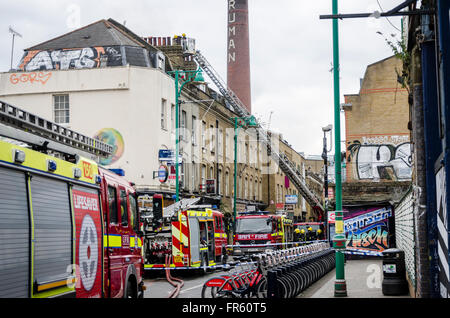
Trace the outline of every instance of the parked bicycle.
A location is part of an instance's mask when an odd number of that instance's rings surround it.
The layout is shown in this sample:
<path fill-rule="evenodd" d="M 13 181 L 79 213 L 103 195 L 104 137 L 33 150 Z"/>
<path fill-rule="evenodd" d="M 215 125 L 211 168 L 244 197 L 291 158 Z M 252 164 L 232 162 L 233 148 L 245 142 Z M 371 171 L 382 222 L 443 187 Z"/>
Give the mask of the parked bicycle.
<path fill-rule="evenodd" d="M 290 248 L 290 249 L 275 251 L 254 255 L 250 261 L 246 263 L 240 263 L 233 272 L 214 277 L 204 283 L 201 294 L 203 298 L 290 298 L 295 297 L 328 272 L 334 267 L 334 251 L 329 248 L 329 244 L 325 242 Z"/>

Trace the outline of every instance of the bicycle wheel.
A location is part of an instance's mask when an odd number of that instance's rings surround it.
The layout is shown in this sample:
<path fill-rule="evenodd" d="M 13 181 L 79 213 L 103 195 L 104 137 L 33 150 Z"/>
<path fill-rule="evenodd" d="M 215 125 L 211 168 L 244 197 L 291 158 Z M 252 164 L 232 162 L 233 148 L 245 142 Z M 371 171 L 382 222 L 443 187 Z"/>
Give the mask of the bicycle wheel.
<path fill-rule="evenodd" d="M 231 292 L 233 289 L 232 283 L 230 279 L 226 279 L 222 277 L 214 277 L 205 282 L 202 288 L 201 295 L 202 298 L 231 298 L 232 296 Z"/>
<path fill-rule="evenodd" d="M 261 298 L 266 299 L 267 297 L 267 281 L 265 277 L 263 277 L 258 283 L 255 288 L 256 292 L 255 294 L 256 298 Z"/>
<path fill-rule="evenodd" d="M 277 278 L 278 296 L 280 298 L 287 298 L 288 292 L 289 294 L 288 287 L 287 283 L 283 277 L 279 277 Z"/>

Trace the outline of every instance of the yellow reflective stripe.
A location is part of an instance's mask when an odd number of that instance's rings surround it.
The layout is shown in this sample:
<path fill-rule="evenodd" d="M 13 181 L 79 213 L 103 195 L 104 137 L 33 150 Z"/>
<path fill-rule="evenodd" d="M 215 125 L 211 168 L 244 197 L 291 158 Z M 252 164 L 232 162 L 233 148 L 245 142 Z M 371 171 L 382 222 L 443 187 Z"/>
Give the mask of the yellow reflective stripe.
<path fill-rule="evenodd" d="M 67 285 L 75 283 L 75 278 L 70 278 L 72 279 L 66 279 L 59 281 L 43 284 L 38 285 L 37 288 L 37 292 L 41 292 L 41 291 L 50 289 Z"/>
<path fill-rule="evenodd" d="M 122 239 L 121 235 L 104 235 L 104 246 L 106 247 L 115 248 L 122 247 Z"/>
<path fill-rule="evenodd" d="M 206 247 L 203 248 L 200 248 L 200 251 L 209 249 Z"/>

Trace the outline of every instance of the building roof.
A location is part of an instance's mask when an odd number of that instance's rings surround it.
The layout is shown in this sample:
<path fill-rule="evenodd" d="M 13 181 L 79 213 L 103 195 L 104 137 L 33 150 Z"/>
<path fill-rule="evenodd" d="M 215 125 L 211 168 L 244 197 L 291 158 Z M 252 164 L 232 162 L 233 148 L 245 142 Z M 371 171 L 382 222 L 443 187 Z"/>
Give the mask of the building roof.
<path fill-rule="evenodd" d="M 121 45 L 143 47 L 148 47 L 144 41 L 139 41 L 139 37 L 120 24 L 111 19 L 107 20 L 103 19 L 73 31 L 52 39 L 36 45 L 25 50 L 25 51 L 44 50 L 55 50 L 69 48 L 78 48 L 102 46 L 108 46 Z"/>

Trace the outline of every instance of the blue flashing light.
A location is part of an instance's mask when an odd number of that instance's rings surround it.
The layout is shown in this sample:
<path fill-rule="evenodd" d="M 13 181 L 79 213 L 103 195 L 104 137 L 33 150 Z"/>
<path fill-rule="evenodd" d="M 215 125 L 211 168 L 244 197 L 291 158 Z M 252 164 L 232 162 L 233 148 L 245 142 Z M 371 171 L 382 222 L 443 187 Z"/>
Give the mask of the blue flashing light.
<path fill-rule="evenodd" d="M 268 211 L 243 211 L 241 212 L 237 212 L 241 215 L 266 215 L 271 213 Z"/>
<path fill-rule="evenodd" d="M 108 169 L 112 172 L 120 176 L 125 176 L 125 171 L 122 169 Z"/>
<path fill-rule="evenodd" d="M 47 165 L 48 171 L 52 171 L 50 172 L 56 171 L 57 167 L 57 166 L 56 162 L 52 160 L 48 160 Z"/>

